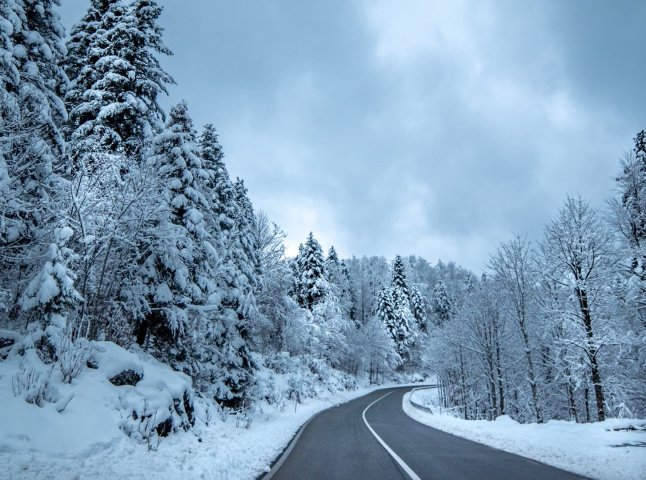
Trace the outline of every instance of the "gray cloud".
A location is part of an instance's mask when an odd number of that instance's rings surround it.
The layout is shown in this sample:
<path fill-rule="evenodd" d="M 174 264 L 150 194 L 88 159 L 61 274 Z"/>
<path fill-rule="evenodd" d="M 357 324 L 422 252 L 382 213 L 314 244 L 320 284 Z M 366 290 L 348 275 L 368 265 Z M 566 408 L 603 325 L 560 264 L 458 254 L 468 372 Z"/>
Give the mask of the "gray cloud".
<path fill-rule="evenodd" d="M 642 2 L 517 2 L 337 1 L 325 2 L 273 1 L 267 2 L 165 1 L 161 22 L 166 28 L 166 41 L 176 55 L 162 61 L 177 81 L 170 102 L 186 98 L 197 125 L 213 122 L 220 133 L 231 172 L 244 178 L 256 207 L 263 209 L 288 232 L 292 251 L 311 229 L 326 247 L 333 243 L 343 255 L 416 253 L 433 261 L 441 257 L 479 270 L 496 244 L 518 231 L 537 238 L 568 192 L 584 194 L 600 207 L 611 191 L 621 153 L 629 148 L 636 131 L 646 127 L 646 102 L 643 93 L 646 4 Z M 82 2 L 68 2 L 61 11 L 68 26 L 82 14 Z"/>

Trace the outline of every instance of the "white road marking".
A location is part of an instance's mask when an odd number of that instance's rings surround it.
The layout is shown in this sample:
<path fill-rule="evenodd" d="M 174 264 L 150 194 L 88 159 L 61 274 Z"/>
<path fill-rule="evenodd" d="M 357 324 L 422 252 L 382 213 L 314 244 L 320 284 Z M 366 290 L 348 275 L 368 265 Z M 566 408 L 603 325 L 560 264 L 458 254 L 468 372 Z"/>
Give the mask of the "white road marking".
<path fill-rule="evenodd" d="M 366 418 L 366 413 L 369 408 L 393 392 L 389 392 L 381 397 L 374 401 L 363 410 L 362 417 L 365 424 L 370 431 L 382 446 L 389 454 L 393 458 L 412 480 L 421 480 L 419 476 L 391 449 L 375 431 L 368 422 Z"/>

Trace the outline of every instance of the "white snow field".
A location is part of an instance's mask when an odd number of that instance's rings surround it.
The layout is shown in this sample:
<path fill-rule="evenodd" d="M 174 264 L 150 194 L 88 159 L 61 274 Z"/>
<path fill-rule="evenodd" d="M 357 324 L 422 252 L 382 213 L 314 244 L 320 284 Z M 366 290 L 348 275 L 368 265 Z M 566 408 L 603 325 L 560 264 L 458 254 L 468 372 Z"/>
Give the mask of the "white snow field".
<path fill-rule="evenodd" d="M 592 478 L 603 480 L 633 480 L 646 479 L 646 419 L 612 419 L 602 422 L 583 424 L 567 421 L 551 420 L 544 424 L 521 424 L 506 416 L 498 417 L 495 421 L 479 420 L 466 420 L 453 416 L 450 411 L 440 409 L 436 389 L 414 391 L 404 396 L 403 407 L 405 413 L 418 422 L 458 436 Z M 431 409 L 433 414 L 410 405 L 411 395 L 414 402 Z M 638 430 L 625 430 L 632 427 Z"/>
<path fill-rule="evenodd" d="M 301 425 L 319 411 L 389 385 L 366 387 L 350 391 L 321 386 L 315 398 L 304 399 L 299 405 L 287 400 L 280 407 L 265 405 L 243 418 L 228 417 L 212 407 L 210 411 L 197 399 L 195 403 L 196 425 L 187 431 L 181 430 L 159 440 L 156 436 L 150 445 L 132 432 L 132 426 L 142 424 L 131 421 L 129 411 L 168 412 L 168 401 L 179 397 L 191 383 L 188 377 L 172 370 L 141 351 L 127 351 L 110 342 L 96 342 L 98 369 L 85 368 L 70 384 L 62 384 L 55 371 L 51 378 L 52 396 L 58 400 L 44 403 L 42 407 L 26 402 L 23 395 L 14 395 L 13 383 L 19 370 L 20 356 L 10 357 L 0 363 L 0 479 L 41 479 L 70 480 L 95 479 L 220 479 L 224 480 L 253 479 L 267 470 L 272 461 L 286 446 Z M 143 379 L 134 386 L 126 385 L 115 387 L 107 379 L 126 368 L 143 374 Z M 130 427 L 130 437 L 124 433 Z"/>

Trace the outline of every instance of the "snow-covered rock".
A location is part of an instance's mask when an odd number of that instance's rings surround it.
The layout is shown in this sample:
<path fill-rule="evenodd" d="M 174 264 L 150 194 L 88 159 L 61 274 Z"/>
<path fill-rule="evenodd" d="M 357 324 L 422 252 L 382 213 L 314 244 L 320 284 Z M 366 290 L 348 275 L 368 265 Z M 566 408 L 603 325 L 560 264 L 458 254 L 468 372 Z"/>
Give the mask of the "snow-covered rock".
<path fill-rule="evenodd" d="M 195 398 L 190 378 L 182 373 L 176 372 L 139 349 L 126 350 L 111 342 L 89 342 L 90 357 L 79 373 L 69 384 L 63 383 L 60 363 L 46 364 L 41 361 L 37 347 L 38 331 L 22 337 L 12 336 L 14 344 L 9 355 L 0 366 L 0 451 L 29 450 L 54 454 L 85 455 L 100 445 L 113 444 L 128 435 L 135 441 L 147 443 L 150 448 L 159 444 L 159 437 L 190 428 L 195 424 L 194 406 Z M 130 381 L 115 385 L 115 379 L 130 377 Z"/>

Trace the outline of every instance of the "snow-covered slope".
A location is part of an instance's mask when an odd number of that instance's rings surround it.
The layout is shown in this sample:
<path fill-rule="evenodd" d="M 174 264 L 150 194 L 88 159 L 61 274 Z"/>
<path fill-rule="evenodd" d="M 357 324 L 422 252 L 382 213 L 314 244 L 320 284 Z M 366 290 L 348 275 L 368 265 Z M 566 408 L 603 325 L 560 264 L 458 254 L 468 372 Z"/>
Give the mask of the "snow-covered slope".
<path fill-rule="evenodd" d="M 39 405 L 25 402 L 25 393 L 14 394 L 14 384 L 26 357 L 36 353 L 32 350 L 10 355 L 0 364 L 0 479 L 147 479 L 156 478 L 177 479 L 251 479 L 261 474 L 284 448 L 300 426 L 318 411 L 359 396 L 380 387 L 374 386 L 347 391 L 342 384 L 345 379 L 342 374 L 331 369 L 320 373 L 328 376 L 325 380 L 302 389 L 309 397 L 298 403 L 283 394 L 296 373 L 304 384 L 309 381 L 292 369 L 283 375 L 265 368 L 259 382 L 266 391 L 273 389 L 275 396 L 282 395 L 282 399 L 271 404 L 261 401 L 243 415 L 227 414 L 205 399 L 196 396 L 186 375 L 174 371 L 137 348 L 126 350 L 110 342 L 91 342 L 90 368 L 86 365 L 70 384 L 62 383 L 59 370 L 51 371 L 48 398 Z M 162 437 L 155 434 L 155 427 L 170 415 L 175 427 L 172 434 Z M 194 426 L 180 429 L 187 420 L 181 401 L 185 395 L 189 396 L 193 407 L 191 414 Z M 115 376 L 128 371 L 135 375 L 134 384 L 117 386 L 110 382 Z"/>

